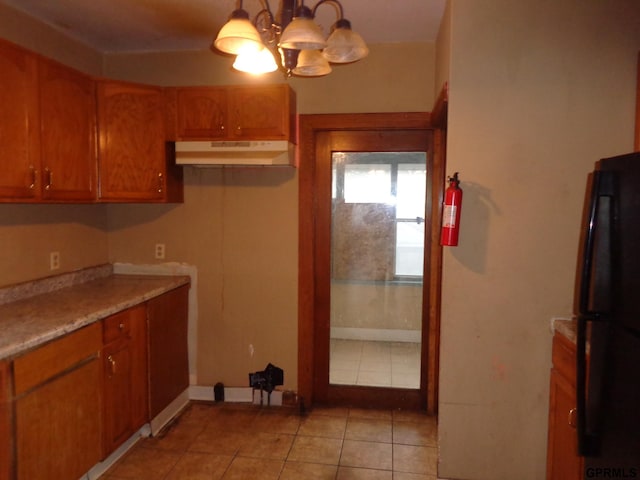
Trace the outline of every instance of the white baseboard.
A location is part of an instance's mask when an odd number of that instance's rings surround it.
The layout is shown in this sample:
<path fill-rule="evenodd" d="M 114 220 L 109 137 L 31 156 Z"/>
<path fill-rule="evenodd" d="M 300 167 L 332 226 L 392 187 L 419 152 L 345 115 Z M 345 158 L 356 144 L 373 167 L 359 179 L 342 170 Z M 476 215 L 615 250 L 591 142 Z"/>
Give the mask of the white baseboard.
<path fill-rule="evenodd" d="M 224 401 L 231 403 L 247 403 L 260 404 L 260 390 L 255 390 L 250 387 L 225 387 L 224 392 Z M 201 386 L 193 385 L 189 387 L 189 399 L 197 401 L 215 401 L 214 386 Z M 274 390 L 271 394 L 270 405 L 274 406 L 278 406 L 282 405 L 283 391 Z M 269 401 L 267 392 L 263 392 L 263 404 L 266 405 Z"/>
<path fill-rule="evenodd" d="M 224 402 L 244 402 L 251 403 L 253 400 L 253 389 L 249 387 L 224 387 Z"/>
<path fill-rule="evenodd" d="M 332 339 L 358 340 L 365 341 L 378 341 L 397 342 L 420 343 L 422 334 L 420 330 L 384 329 L 355 328 L 349 327 L 331 327 L 330 335 Z"/>
<path fill-rule="evenodd" d="M 145 424 L 141 429 L 132 436 L 104 460 L 93 467 L 81 480 L 94 480 L 99 478 L 109 469 L 141 438 L 150 436 L 151 432 L 149 424 Z"/>
<path fill-rule="evenodd" d="M 155 436 L 159 432 L 161 431 L 163 427 L 177 415 L 180 411 L 186 407 L 189 401 L 189 392 L 190 388 L 187 388 L 155 417 L 150 421 L 151 434 Z"/>
<path fill-rule="evenodd" d="M 213 402 L 215 400 L 214 395 L 214 386 L 205 386 L 191 385 L 189 388 L 189 399 L 197 401 L 209 401 Z"/>

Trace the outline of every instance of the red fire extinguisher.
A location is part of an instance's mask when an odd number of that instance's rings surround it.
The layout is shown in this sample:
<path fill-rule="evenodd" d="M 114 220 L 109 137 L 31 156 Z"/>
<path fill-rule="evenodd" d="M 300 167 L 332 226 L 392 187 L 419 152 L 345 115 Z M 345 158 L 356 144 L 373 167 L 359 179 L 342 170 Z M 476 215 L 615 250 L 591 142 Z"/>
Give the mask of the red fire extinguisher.
<path fill-rule="evenodd" d="M 449 185 L 445 192 L 445 197 L 443 207 L 441 237 L 441 245 L 446 246 L 457 246 L 459 233 L 460 223 L 461 206 L 463 192 L 459 186 L 460 182 L 458 178 L 458 171 L 452 177 L 448 177 Z"/>

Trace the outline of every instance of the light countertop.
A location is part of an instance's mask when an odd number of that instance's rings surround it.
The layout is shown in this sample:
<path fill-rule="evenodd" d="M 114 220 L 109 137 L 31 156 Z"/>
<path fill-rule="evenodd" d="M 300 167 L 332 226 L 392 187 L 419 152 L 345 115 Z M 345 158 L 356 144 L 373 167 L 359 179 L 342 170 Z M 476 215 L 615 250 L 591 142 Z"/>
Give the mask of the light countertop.
<path fill-rule="evenodd" d="M 577 323 L 575 319 L 556 319 L 553 324 L 554 331 L 559 333 L 568 339 L 571 343 L 575 344 L 577 339 Z"/>
<path fill-rule="evenodd" d="M 189 283 L 189 276 L 116 275 L 109 274 L 104 276 L 32 296 L 0 304 L 0 360 L 13 357 L 32 348 L 135 305 Z"/>

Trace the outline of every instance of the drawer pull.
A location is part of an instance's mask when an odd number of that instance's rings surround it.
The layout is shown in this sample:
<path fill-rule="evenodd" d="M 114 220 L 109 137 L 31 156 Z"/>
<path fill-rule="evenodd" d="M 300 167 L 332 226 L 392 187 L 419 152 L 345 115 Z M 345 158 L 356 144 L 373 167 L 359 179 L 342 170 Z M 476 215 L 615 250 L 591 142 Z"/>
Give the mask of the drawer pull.
<path fill-rule="evenodd" d="M 119 330 L 122 330 L 120 331 L 124 330 L 124 323 L 120 323 L 119 326 Z"/>

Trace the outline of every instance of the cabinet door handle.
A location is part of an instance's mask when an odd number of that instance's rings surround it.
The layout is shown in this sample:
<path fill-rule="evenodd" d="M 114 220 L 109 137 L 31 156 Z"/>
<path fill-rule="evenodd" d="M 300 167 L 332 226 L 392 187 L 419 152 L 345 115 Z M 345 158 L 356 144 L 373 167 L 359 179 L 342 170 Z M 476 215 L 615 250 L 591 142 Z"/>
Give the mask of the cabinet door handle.
<path fill-rule="evenodd" d="M 159 172 L 158 175 L 158 193 L 162 193 L 164 189 L 164 177 L 162 172 Z"/>
<path fill-rule="evenodd" d="M 31 176 L 31 184 L 29 185 L 29 189 L 34 189 L 36 185 L 37 179 L 37 170 L 32 166 L 29 167 L 29 168 Z"/>
<path fill-rule="evenodd" d="M 225 128 L 224 124 L 220 124 L 219 127 L 220 130 L 223 131 L 225 130 Z"/>
<path fill-rule="evenodd" d="M 110 354 L 107 358 L 108 363 L 109 361 L 110 373 L 110 377 L 114 376 L 116 372 L 116 363 L 112 356 Z"/>
<path fill-rule="evenodd" d="M 573 408 L 569 410 L 568 417 L 568 423 L 570 427 L 576 428 L 576 417 L 577 409 Z"/>
<path fill-rule="evenodd" d="M 45 186 L 46 191 L 47 190 L 50 190 L 53 184 L 53 179 L 52 181 L 53 176 L 52 172 L 49 168 L 45 168 L 45 173 L 47 177 L 47 182 Z"/>
<path fill-rule="evenodd" d="M 121 332 L 124 328 L 124 323 L 120 323 L 119 326 L 119 330 L 121 330 Z"/>

